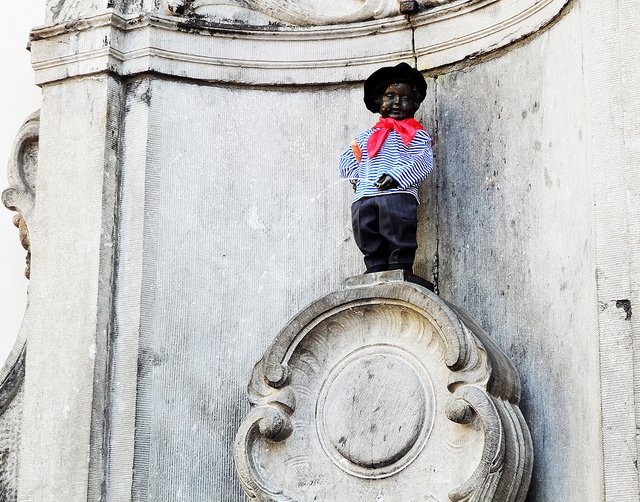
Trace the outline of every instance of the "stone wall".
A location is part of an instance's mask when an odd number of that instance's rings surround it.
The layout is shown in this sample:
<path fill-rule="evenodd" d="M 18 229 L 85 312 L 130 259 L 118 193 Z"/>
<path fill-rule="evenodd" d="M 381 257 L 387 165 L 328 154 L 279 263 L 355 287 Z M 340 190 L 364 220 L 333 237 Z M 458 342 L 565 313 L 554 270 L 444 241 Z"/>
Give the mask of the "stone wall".
<path fill-rule="evenodd" d="M 118 294 L 130 285 L 123 282 L 116 292 L 117 324 L 124 327 L 140 302 L 140 326 L 134 486 L 139 500 L 242 500 L 231 457 L 234 435 L 248 408 L 245 391 L 251 369 L 284 321 L 314 299 L 337 288 L 342 278 L 362 271 L 351 236 L 349 210 L 350 184 L 337 180 L 336 150 L 367 121 L 358 90 L 251 90 L 150 79 L 132 83 L 127 100 L 133 130 L 125 132 L 123 178 L 123 217 L 144 199 L 144 244 L 134 279 L 143 285 L 142 300 Z M 126 161 L 146 139 L 148 155 L 144 175 Z M 122 227 L 120 239 L 138 247 L 140 235 L 129 235 L 130 227 Z M 147 138 L 139 137 L 141 114 L 149 125 Z"/>
<path fill-rule="evenodd" d="M 167 17 L 134 17 L 146 2 L 117 3 L 130 17 L 119 17 L 91 0 L 77 13 L 61 0 L 50 23 L 93 12 L 91 20 L 35 30 L 32 45 L 37 81 L 44 87 L 37 200 L 32 227 L 33 264 L 19 499 L 24 500 L 200 500 L 241 501 L 243 496 L 233 471 L 231 440 L 248 408 L 244 390 L 253 364 L 289 317 L 363 268 L 349 229 L 350 185 L 337 179 L 337 154 L 374 118 L 362 107 L 360 82 L 373 66 L 416 57 L 428 76 L 429 92 L 419 116 L 435 137 L 436 171 L 423 188 L 417 273 L 436 282 L 442 297 L 466 309 L 516 363 L 524 388 L 523 412 L 533 435 L 536 459 L 529 501 L 637 500 L 637 328 L 632 306 L 638 302 L 638 153 L 637 46 L 640 9 L 632 0 L 572 1 L 548 27 L 550 16 L 532 18 L 522 32 L 501 24 L 477 55 L 473 46 L 428 45 L 427 34 L 447 31 L 426 15 L 422 32 L 401 19 L 371 23 L 347 36 L 337 28 L 280 32 L 276 35 L 204 27 Z M 558 13 L 560 2 L 540 1 L 534 5 Z M 513 7 L 524 2 L 495 2 L 494 14 Z M 411 48 L 411 34 L 425 45 Z"/>
<path fill-rule="evenodd" d="M 0 500 L 8 502 L 15 502 L 17 499 L 20 450 L 20 436 L 22 432 L 24 376 L 24 358 L 20 357 L 15 366 L 15 371 L 8 375 L 2 375 L 6 377 L 0 390 Z"/>
<path fill-rule="evenodd" d="M 594 230 L 594 173 L 597 168 L 587 161 L 588 124 L 583 67 L 581 8 L 577 4 L 562 20 L 536 38 L 490 61 L 445 73 L 435 79 L 437 107 L 437 174 L 433 180 L 435 201 L 430 208 L 434 215 L 426 235 L 437 240 L 439 294 L 466 309 L 513 359 L 523 379 L 523 412 L 529 424 L 535 447 L 534 475 L 528 501 L 600 500 L 602 461 L 599 451 L 599 396 L 596 273 L 596 238 Z"/>

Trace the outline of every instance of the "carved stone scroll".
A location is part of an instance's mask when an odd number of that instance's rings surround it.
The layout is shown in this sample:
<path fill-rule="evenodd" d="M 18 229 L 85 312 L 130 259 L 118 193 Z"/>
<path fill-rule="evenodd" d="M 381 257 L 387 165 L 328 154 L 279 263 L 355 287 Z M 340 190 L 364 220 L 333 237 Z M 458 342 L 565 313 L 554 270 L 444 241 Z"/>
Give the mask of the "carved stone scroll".
<path fill-rule="evenodd" d="M 514 366 L 482 330 L 463 313 L 428 290 L 419 279 L 400 271 L 353 277 L 343 289 L 327 295 L 306 308 L 281 331 L 255 367 L 248 390 L 252 409 L 238 431 L 235 450 L 236 466 L 244 488 L 250 499 L 262 501 L 329 501 L 334 500 L 524 502 L 530 480 L 533 457 L 530 434 L 519 409 L 520 381 Z"/>
<path fill-rule="evenodd" d="M 35 202 L 35 182 L 37 170 L 39 139 L 39 110 L 28 117 L 18 132 L 12 150 L 8 166 L 8 175 L 9 187 L 3 191 L 1 198 L 5 207 L 17 213 L 14 218 L 14 224 L 18 228 L 21 244 L 27 252 L 26 259 L 25 277 L 30 278 L 30 268 L 31 256 L 29 234 L 28 230 L 32 212 Z"/>

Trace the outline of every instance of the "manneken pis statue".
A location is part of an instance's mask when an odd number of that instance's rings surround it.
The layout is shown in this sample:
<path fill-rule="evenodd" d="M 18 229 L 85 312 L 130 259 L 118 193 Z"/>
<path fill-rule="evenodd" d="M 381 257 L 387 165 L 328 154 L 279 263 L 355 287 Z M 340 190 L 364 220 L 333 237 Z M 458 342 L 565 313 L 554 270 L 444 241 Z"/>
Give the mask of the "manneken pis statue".
<path fill-rule="evenodd" d="M 427 84 L 421 73 L 404 62 L 395 66 L 381 68 L 369 76 L 364 85 L 364 101 L 367 109 L 382 116 L 373 127 L 361 133 L 340 157 L 339 168 L 341 177 L 349 179 L 354 186 L 355 194 L 352 206 L 352 224 L 356 243 L 363 254 L 367 273 L 399 269 L 411 272 L 417 247 L 416 234 L 417 227 L 418 185 L 433 169 L 433 157 L 430 137 L 419 122 L 413 118 L 426 95 Z"/>

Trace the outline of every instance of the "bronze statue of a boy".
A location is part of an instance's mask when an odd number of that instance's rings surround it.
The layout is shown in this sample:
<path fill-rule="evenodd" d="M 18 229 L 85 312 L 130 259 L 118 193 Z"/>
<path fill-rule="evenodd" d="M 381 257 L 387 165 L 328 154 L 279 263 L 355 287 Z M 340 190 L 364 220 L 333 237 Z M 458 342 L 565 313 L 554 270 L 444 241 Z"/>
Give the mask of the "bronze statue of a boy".
<path fill-rule="evenodd" d="M 380 113 L 381 118 L 373 127 L 361 133 L 341 155 L 339 166 L 341 176 L 350 180 L 354 185 L 355 194 L 352 206 L 352 222 L 355 240 L 364 257 L 367 273 L 398 269 L 403 269 L 411 272 L 417 247 L 416 235 L 417 225 L 418 185 L 433 169 L 433 157 L 430 137 L 419 122 L 413 118 L 426 95 L 427 84 L 421 73 L 404 62 L 392 67 L 383 67 L 369 76 L 364 85 L 364 101 L 367 108 L 374 113 Z"/>

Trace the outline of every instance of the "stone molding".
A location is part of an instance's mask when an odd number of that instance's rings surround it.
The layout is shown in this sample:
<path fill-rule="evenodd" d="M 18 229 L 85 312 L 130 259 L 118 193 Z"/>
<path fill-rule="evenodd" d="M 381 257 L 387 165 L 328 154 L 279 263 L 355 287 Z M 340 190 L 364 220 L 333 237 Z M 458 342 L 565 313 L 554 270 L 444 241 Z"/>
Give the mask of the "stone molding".
<path fill-rule="evenodd" d="M 559 13 L 568 0 L 466 0 L 447 3 L 418 14 L 356 23 L 309 27 L 276 26 L 256 27 L 212 23 L 204 19 L 151 14 L 124 16 L 110 9 L 99 15 L 62 24 L 33 29 L 31 36 L 32 61 L 38 85 L 62 79 L 108 71 L 124 76 L 148 72 L 215 82 L 259 85 L 302 84 L 324 84 L 363 80 L 379 66 L 403 61 L 417 64 L 419 70 L 427 70 L 492 51 L 505 46 L 543 27 Z"/>
<path fill-rule="evenodd" d="M 248 389 L 252 409 L 237 432 L 235 451 L 236 467 L 248 498 L 263 501 L 330 500 L 338 494 L 346 499 L 369 500 L 366 489 L 380 494 L 393 489 L 395 500 L 412 500 L 418 496 L 435 500 L 524 502 L 531 476 L 533 454 L 530 434 L 519 409 L 520 379 L 510 360 L 491 342 L 486 333 L 464 314 L 425 288 L 419 279 L 399 271 L 350 278 L 343 289 L 327 295 L 303 310 L 281 331 L 254 369 Z"/>

